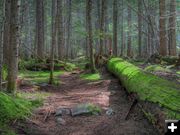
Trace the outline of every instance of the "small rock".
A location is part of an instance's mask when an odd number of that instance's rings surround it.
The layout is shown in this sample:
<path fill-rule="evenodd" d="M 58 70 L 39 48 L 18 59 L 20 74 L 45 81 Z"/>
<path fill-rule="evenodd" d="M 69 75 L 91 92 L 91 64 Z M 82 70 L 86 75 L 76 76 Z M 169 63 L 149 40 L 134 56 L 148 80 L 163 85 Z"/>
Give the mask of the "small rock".
<path fill-rule="evenodd" d="M 110 116 L 114 114 L 114 113 L 113 109 L 109 108 L 106 112 L 106 115 Z"/>
<path fill-rule="evenodd" d="M 116 94 L 116 91 L 111 91 L 111 95 L 110 93 L 111 96 Z"/>
<path fill-rule="evenodd" d="M 70 115 L 70 110 L 66 108 L 60 108 L 56 110 L 55 115 L 56 116 L 69 115 Z"/>
<path fill-rule="evenodd" d="M 66 121 L 60 117 L 59 116 L 56 120 L 57 124 L 61 125 L 65 125 L 66 123 Z"/>
<path fill-rule="evenodd" d="M 83 105 L 79 105 L 71 109 L 71 115 L 74 116 L 85 114 L 91 113 L 90 112 L 89 108 L 88 110 L 88 105 L 86 104 L 81 104 Z"/>
<path fill-rule="evenodd" d="M 48 86 L 50 84 L 46 83 L 40 83 L 39 86 L 44 87 Z"/>

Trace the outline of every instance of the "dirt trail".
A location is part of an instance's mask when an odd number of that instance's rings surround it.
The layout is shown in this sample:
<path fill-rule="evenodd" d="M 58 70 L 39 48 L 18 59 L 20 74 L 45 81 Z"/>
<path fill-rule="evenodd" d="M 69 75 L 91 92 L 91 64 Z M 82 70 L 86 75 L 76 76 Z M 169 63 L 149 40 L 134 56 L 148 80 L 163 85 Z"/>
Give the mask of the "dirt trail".
<path fill-rule="evenodd" d="M 39 108 L 35 111 L 35 115 L 31 119 L 32 122 L 19 123 L 17 128 L 19 129 L 19 135 L 154 135 L 158 134 L 156 130 L 152 126 L 144 117 L 142 113 L 139 109 L 135 108 L 130 115 L 128 120 L 124 120 L 127 112 L 131 104 L 128 100 L 126 95 L 118 80 L 106 73 L 103 77 L 105 79 L 95 82 L 90 82 L 79 79 L 79 74 L 66 73 L 60 77 L 61 82 L 61 86 L 57 88 L 50 87 L 43 89 L 52 93 L 54 93 L 46 99 L 43 106 Z M 73 117 L 69 115 L 63 116 L 61 117 L 66 121 L 66 125 L 57 125 L 56 118 L 53 113 L 59 108 L 68 108 L 81 103 L 91 103 L 95 104 L 99 106 L 103 109 L 102 114 L 98 116 L 94 115 L 89 116 L 79 116 Z M 105 111 L 109 107 L 113 109 L 115 113 L 114 115 L 108 116 Z M 49 111 L 51 112 L 49 117 L 46 117 Z"/>

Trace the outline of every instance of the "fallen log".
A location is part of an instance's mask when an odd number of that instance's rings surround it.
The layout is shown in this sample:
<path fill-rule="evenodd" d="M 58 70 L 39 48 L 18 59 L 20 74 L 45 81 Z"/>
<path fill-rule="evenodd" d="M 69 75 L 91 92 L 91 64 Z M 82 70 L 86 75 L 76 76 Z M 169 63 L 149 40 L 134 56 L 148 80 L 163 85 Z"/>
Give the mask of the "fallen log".
<path fill-rule="evenodd" d="M 139 99 L 145 101 L 147 101 L 158 104 L 159 106 L 169 110 L 174 114 L 176 115 L 171 115 L 172 113 L 167 114 L 172 116 L 169 117 L 180 119 L 180 85 L 170 81 L 161 78 L 154 75 L 150 73 L 143 72 L 141 69 L 126 61 L 120 58 L 113 58 L 108 61 L 108 62 L 107 66 L 109 71 L 118 77 L 121 81 L 121 82 L 127 90 L 127 91 L 136 93 L 137 94 Z"/>

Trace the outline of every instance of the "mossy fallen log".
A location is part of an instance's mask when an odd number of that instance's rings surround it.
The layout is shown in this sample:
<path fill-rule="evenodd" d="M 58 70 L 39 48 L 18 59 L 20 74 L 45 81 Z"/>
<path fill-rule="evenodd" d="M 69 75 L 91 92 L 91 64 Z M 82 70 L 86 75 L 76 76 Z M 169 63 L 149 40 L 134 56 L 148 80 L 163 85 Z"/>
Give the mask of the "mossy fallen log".
<path fill-rule="evenodd" d="M 130 92 L 135 92 L 141 100 L 148 101 L 155 103 L 164 108 L 174 112 L 175 114 L 173 117 L 172 115 L 169 117 L 180 118 L 180 85 L 170 81 L 161 78 L 154 75 L 150 73 L 143 72 L 142 70 L 130 63 L 120 58 L 113 58 L 108 61 L 107 67 L 108 65 L 108 70 L 118 77 L 121 81 L 125 88 Z"/>

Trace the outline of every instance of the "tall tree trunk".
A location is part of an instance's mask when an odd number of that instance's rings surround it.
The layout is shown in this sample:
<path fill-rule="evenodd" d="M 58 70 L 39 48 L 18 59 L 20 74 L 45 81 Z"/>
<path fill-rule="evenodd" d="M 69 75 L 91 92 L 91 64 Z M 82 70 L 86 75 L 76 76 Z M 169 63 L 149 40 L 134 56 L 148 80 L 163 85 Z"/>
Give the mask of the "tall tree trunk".
<path fill-rule="evenodd" d="M 19 23 L 18 25 L 19 19 L 19 0 L 11 0 L 11 6 L 10 23 L 10 30 L 9 37 L 10 35 L 9 44 L 9 54 L 8 71 L 8 77 L 7 91 L 10 93 L 14 93 L 16 89 L 16 82 L 18 70 L 18 56 L 19 36 Z"/>
<path fill-rule="evenodd" d="M 50 73 L 49 84 L 53 84 L 54 78 L 53 74 L 54 70 L 54 58 L 55 52 L 56 38 L 56 15 L 57 11 L 56 13 L 57 9 L 56 7 L 57 3 L 56 4 L 57 0 L 52 0 L 52 22 L 51 20 L 52 26 L 52 33 L 51 37 L 52 35 L 51 40 L 51 49 L 50 62 L 51 60 L 50 65 Z"/>
<path fill-rule="evenodd" d="M 57 0 L 57 15 L 58 19 L 57 17 L 58 29 L 58 51 L 59 59 L 62 60 L 64 56 L 63 51 L 64 53 L 64 48 L 63 37 L 64 39 L 63 30 L 63 19 L 62 10 L 63 12 L 62 5 L 62 0 Z"/>
<path fill-rule="evenodd" d="M 171 0 L 170 3 L 170 11 L 169 26 L 169 55 L 174 56 L 178 55 L 177 54 L 176 47 L 176 0 Z"/>
<path fill-rule="evenodd" d="M 128 5 L 128 31 L 127 35 L 128 33 L 127 37 L 128 35 L 127 48 L 127 55 L 128 57 L 132 57 L 132 53 L 131 42 L 131 22 L 132 24 L 131 19 L 131 9 Z"/>
<path fill-rule="evenodd" d="M 106 4 L 106 0 L 101 0 L 101 5 L 102 5 L 101 9 L 101 13 L 100 26 L 101 37 L 100 38 L 100 49 L 99 54 L 102 55 L 103 54 L 104 46 L 104 36 L 105 32 L 104 34 L 105 19 L 105 10 L 106 6 L 105 8 Z"/>
<path fill-rule="evenodd" d="M 138 0 L 138 52 L 140 54 L 138 54 L 140 58 L 142 55 L 142 15 L 141 17 L 142 11 L 142 0 Z"/>
<path fill-rule="evenodd" d="M 9 26 L 10 22 L 10 15 L 11 1 L 9 0 L 5 0 L 5 18 L 4 27 L 4 31 L 3 42 L 4 40 L 3 44 L 4 48 L 3 46 L 3 63 L 7 65 L 9 60 L 8 61 L 9 55 L 9 48 L 8 50 L 9 46 L 8 47 L 9 43 L 9 34 L 10 24 Z"/>
<path fill-rule="evenodd" d="M 123 15 L 124 11 L 123 13 L 124 9 L 124 2 L 125 1 L 121 0 L 121 56 L 125 55 L 123 54 L 124 50 L 124 25 L 123 27 L 124 21 L 124 15 L 123 17 L 124 13 Z"/>
<path fill-rule="evenodd" d="M 36 38 L 37 42 L 36 40 L 37 46 L 36 44 L 37 48 L 37 54 L 40 59 L 43 59 L 44 57 L 44 10 L 43 6 L 44 8 L 43 4 L 44 4 L 43 0 L 36 0 Z"/>
<path fill-rule="evenodd" d="M 92 9 L 92 0 L 87 0 L 87 8 L 86 6 L 87 10 L 87 16 L 88 30 L 88 40 L 90 55 L 91 69 L 92 74 L 93 73 L 96 71 L 95 66 L 94 58 L 93 47 L 92 31 L 92 22 L 90 21 L 92 21 L 91 17 Z"/>
<path fill-rule="evenodd" d="M 166 29 L 166 16 L 165 16 L 166 14 L 166 10 L 165 5 L 166 5 L 165 0 L 159 0 L 159 11 L 160 9 L 159 13 L 160 15 L 159 24 L 159 28 L 160 34 L 159 32 L 160 43 L 159 54 L 163 56 L 166 56 L 167 54 L 167 44 Z"/>
<path fill-rule="evenodd" d="M 72 13 L 71 14 L 72 10 L 71 12 L 72 8 L 72 0 L 68 0 L 68 19 L 67 24 L 68 22 L 67 29 L 67 57 L 71 56 L 70 55 L 71 49 L 71 41 L 70 43 L 71 39 L 71 31 L 72 27 L 71 27 Z"/>
<path fill-rule="evenodd" d="M 2 23 L 0 30 L 0 92 L 2 90 L 2 86 L 3 78 L 2 79 L 3 75 L 3 43 L 4 29 L 4 20 L 3 18 Z M 5 14 L 4 8 L 5 10 L 5 0 L 3 0 L 3 12 L 2 13 L 3 17 L 5 17 L 4 12 Z"/>
<path fill-rule="evenodd" d="M 114 0 L 113 3 L 113 53 L 116 57 L 118 55 L 118 51 L 117 48 L 118 50 L 117 45 L 117 28 L 118 14 L 118 4 L 117 6 L 118 0 Z"/>

